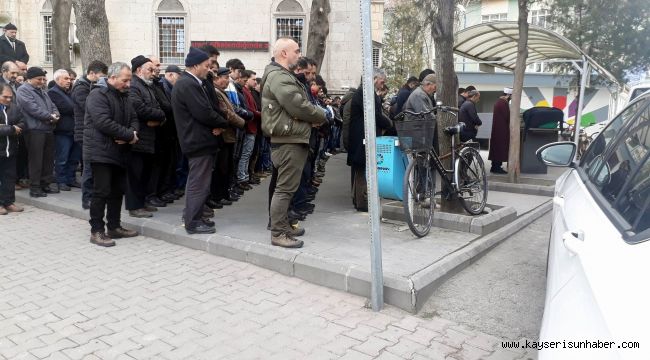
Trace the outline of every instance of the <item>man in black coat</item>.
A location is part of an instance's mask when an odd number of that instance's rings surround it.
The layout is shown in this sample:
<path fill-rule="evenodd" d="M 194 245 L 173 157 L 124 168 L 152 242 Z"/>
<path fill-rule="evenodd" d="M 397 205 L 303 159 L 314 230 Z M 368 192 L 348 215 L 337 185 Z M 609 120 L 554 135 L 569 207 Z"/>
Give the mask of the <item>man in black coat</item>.
<path fill-rule="evenodd" d="M 97 82 L 102 78 L 106 76 L 108 69 L 107 65 L 100 61 L 95 60 L 89 64 L 86 71 L 86 75 L 82 76 L 74 85 L 71 95 L 74 103 L 74 116 L 75 120 L 74 129 L 74 141 L 79 144 L 80 149 L 82 147 L 84 127 L 85 107 L 87 98 L 91 90 L 97 86 Z M 84 162 L 83 167 L 81 184 L 82 192 L 82 209 L 89 209 L 92 195 L 93 182 L 92 175 L 92 168 L 89 163 Z"/>
<path fill-rule="evenodd" d="M 68 72 L 62 68 L 54 72 L 55 85 L 48 91 L 48 95 L 59 111 L 60 117 L 54 130 L 55 138 L 55 170 L 56 180 L 61 191 L 71 191 L 71 186 L 80 187 L 75 175 L 76 169 L 81 158 L 81 149 L 79 144 L 75 143 L 74 138 L 75 119 L 74 118 L 74 103 L 69 93 L 71 85 L 71 79 Z"/>
<path fill-rule="evenodd" d="M 154 197 L 150 197 L 150 178 L 155 160 L 156 128 L 162 125 L 166 118 L 155 97 L 153 86 L 153 62 L 141 55 L 132 59 L 132 70 L 134 74 L 129 92 L 129 96 L 138 117 L 139 127 L 139 141 L 133 146 L 127 174 L 128 176 L 126 199 L 126 207 L 130 216 L 140 218 L 151 217 L 155 207 L 165 207 L 167 203 Z"/>
<path fill-rule="evenodd" d="M 16 39 L 17 27 L 10 23 L 4 26 L 5 34 L 0 37 L 0 64 L 9 61 L 15 62 L 18 67 L 23 71 L 27 71 L 27 64 L 29 60 L 29 55 L 26 50 L 24 42 Z"/>
<path fill-rule="evenodd" d="M 137 236 L 137 232 L 122 228 L 120 222 L 120 214 L 126 181 L 126 169 L 132 144 L 138 143 L 138 120 L 130 100 L 128 92 L 132 75 L 129 65 L 119 62 L 111 65 L 108 70 L 107 86 L 91 91 L 86 100 L 86 107 L 83 143 L 83 159 L 91 164 L 94 182 L 93 193 L 90 209 L 91 243 L 107 247 L 116 245 L 112 239 Z M 103 219 L 105 210 L 108 230 L 105 234 L 105 223 Z"/>
<path fill-rule="evenodd" d="M 10 86 L 4 82 L 0 82 L 0 215 L 5 215 L 10 212 L 22 212 L 23 208 L 15 205 L 15 190 L 14 185 L 16 181 L 16 155 L 18 148 L 18 136 L 22 131 L 25 126 L 22 122 L 22 116 L 20 112 L 12 112 L 8 110 L 17 105 L 12 101 L 14 94 Z"/>
<path fill-rule="evenodd" d="M 221 144 L 221 140 L 219 136 L 228 125 L 227 121 L 218 110 L 218 105 L 208 94 L 215 91 L 212 86 L 206 86 L 204 82 L 210 69 L 210 59 L 208 54 L 196 48 L 190 48 L 185 61 L 186 70 L 172 89 L 172 106 L 181 148 L 189 163 L 189 173 L 186 188 L 186 204 L 183 216 L 186 231 L 190 234 L 199 233 L 215 233 L 214 222 L 203 217 L 203 207 L 210 194 L 210 187 L 216 154 Z"/>

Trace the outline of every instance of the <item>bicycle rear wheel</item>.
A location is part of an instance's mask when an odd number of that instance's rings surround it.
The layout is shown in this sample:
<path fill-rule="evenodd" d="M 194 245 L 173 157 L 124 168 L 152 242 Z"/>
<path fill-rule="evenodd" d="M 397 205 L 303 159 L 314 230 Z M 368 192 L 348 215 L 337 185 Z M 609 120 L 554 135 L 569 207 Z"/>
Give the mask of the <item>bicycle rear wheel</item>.
<path fill-rule="evenodd" d="M 472 148 L 465 147 L 461 150 L 457 159 L 454 174 L 458 192 L 458 196 L 462 206 L 469 213 L 475 215 L 482 213 L 486 205 L 488 189 L 487 186 L 487 179 L 483 161 L 478 151 Z"/>
<path fill-rule="evenodd" d="M 419 237 L 423 237 L 429 233 L 433 221 L 433 217 L 435 186 L 435 178 L 429 161 L 427 156 L 416 155 L 409 163 L 404 176 L 403 189 L 403 204 L 406 221 L 413 234 Z"/>

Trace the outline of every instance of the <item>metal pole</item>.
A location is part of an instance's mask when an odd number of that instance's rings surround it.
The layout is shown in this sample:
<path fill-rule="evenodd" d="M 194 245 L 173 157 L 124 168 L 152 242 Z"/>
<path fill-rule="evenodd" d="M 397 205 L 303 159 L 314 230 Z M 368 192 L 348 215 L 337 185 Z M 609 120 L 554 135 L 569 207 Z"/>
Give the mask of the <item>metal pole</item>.
<path fill-rule="evenodd" d="M 574 126 L 575 132 L 575 142 L 578 149 L 580 145 L 580 121 L 581 121 L 584 104 L 584 96 L 585 90 L 590 74 L 590 64 L 584 56 L 583 58 L 583 66 L 581 76 L 581 84 L 580 88 L 578 101 L 577 106 L 578 106 L 576 114 L 575 122 Z M 576 151 L 576 158 L 578 154 L 578 151 Z"/>
<path fill-rule="evenodd" d="M 372 54 L 371 17 L 371 0 L 361 0 L 361 23 L 363 70 L 363 95 L 366 156 L 366 171 L 369 218 L 371 234 L 370 242 L 371 248 L 371 302 L 373 311 L 380 311 L 383 306 L 383 281 L 381 239 L 379 208 L 379 200 L 377 184 L 377 174 L 375 118 L 375 107 Z"/>

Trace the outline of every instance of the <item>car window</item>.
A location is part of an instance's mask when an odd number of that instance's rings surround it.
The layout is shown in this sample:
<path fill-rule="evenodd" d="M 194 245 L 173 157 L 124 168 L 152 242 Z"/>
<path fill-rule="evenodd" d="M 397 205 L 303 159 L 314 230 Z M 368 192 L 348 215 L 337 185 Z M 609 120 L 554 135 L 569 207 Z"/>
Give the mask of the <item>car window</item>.
<path fill-rule="evenodd" d="M 650 107 L 645 107 L 630 123 L 624 134 L 617 139 L 612 150 L 605 156 L 599 155 L 594 158 L 587 174 L 590 180 L 613 207 L 629 224 L 633 225 L 633 231 L 638 232 L 646 229 L 638 229 L 639 226 L 647 226 L 648 199 L 650 199 L 650 143 Z"/>
<path fill-rule="evenodd" d="M 604 129 L 600 135 L 596 137 L 587 150 L 585 155 L 581 158 L 580 166 L 588 173 L 593 170 L 592 167 L 598 163 L 598 157 L 604 154 L 605 151 L 610 143 L 620 131 L 624 124 L 628 122 L 641 107 L 647 104 L 647 101 L 637 101 L 626 108 L 616 117 L 612 120 L 608 126 Z"/>

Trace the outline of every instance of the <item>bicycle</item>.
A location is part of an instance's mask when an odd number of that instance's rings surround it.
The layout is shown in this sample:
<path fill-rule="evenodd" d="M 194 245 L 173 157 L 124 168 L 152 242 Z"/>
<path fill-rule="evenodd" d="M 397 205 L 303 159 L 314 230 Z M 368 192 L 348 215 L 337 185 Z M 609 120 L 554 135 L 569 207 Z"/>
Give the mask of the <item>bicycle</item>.
<path fill-rule="evenodd" d="M 460 133 L 466 124 L 462 123 L 444 129 L 444 133 L 451 138 L 451 152 L 441 157 L 437 155 L 433 145 L 433 136 L 435 132 L 435 117 L 427 116 L 437 110 L 452 114 L 457 117 L 457 109 L 438 104 L 434 109 L 418 113 L 403 111 L 402 121 L 398 120 L 394 123 L 398 134 L 400 148 L 408 155 L 409 163 L 404 174 L 403 191 L 403 206 L 407 222 L 414 235 L 422 237 L 429 233 L 433 220 L 433 213 L 435 205 L 434 196 L 443 194 L 448 200 L 454 196 L 459 200 L 462 206 L 469 214 L 476 215 L 482 213 L 485 207 L 487 198 L 487 179 L 483 161 L 478 151 L 474 147 L 479 144 L 471 141 L 455 146 L 455 135 Z M 437 171 L 444 184 L 443 191 L 435 192 L 435 175 L 432 171 L 432 167 Z M 451 169 L 446 169 L 441 161 L 451 155 Z M 452 191 L 446 193 L 445 188 Z"/>

